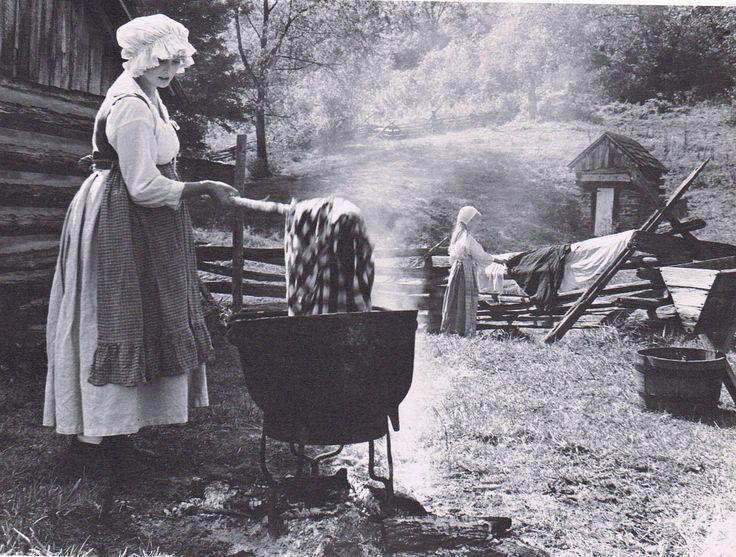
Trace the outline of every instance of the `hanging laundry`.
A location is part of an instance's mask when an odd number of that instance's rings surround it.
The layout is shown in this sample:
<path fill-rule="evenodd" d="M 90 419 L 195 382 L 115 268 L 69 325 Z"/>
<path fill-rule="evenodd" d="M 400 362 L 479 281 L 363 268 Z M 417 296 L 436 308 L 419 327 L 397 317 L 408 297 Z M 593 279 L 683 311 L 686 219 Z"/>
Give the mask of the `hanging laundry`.
<path fill-rule="evenodd" d="M 525 252 L 510 258 L 507 263 L 508 274 L 510 278 L 514 279 L 540 310 L 547 311 L 554 305 L 563 275 L 565 258 L 571 249 L 569 244 L 544 247 Z"/>
<path fill-rule="evenodd" d="M 589 287 L 601 272 L 622 252 L 627 248 L 636 230 L 630 230 L 625 232 L 588 239 L 584 241 L 571 244 L 569 253 L 565 259 L 563 278 L 560 284 L 559 291 L 564 292 L 577 289 L 583 289 Z"/>
<path fill-rule="evenodd" d="M 374 277 L 373 248 L 368 237 L 366 227 L 360 211 L 355 205 L 344 199 L 331 197 L 312 199 L 292 203 L 286 214 L 285 246 L 288 315 L 311 315 L 325 313 L 371 311 L 371 294 Z"/>

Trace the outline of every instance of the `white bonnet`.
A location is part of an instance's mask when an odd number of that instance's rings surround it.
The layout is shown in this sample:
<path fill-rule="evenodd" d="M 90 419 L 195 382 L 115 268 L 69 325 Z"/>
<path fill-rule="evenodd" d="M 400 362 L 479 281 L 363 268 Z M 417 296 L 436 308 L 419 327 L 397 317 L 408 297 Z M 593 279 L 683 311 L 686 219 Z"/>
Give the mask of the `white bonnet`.
<path fill-rule="evenodd" d="M 460 209 L 457 218 L 457 222 L 465 224 L 467 226 L 470 222 L 476 215 L 480 215 L 480 213 L 475 207 L 471 206 L 465 206 Z"/>
<path fill-rule="evenodd" d="M 191 56 L 197 51 L 188 41 L 189 30 L 180 23 L 162 14 L 156 14 L 136 18 L 119 27 L 116 33 L 117 42 L 122 48 L 123 67 L 134 77 L 138 77 L 146 70 L 159 65 L 159 59 L 171 59 L 177 57 L 183 58 L 184 62 L 176 73 L 183 73 L 185 68 L 191 66 L 194 62 Z"/>

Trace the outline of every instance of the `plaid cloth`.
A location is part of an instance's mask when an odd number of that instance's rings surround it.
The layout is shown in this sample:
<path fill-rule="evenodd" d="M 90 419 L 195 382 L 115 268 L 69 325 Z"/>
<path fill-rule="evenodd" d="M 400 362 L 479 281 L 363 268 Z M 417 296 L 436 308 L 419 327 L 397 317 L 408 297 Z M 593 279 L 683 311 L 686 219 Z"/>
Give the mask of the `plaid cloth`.
<path fill-rule="evenodd" d="M 98 386 L 110 383 L 131 386 L 146 382 L 158 375 L 175 375 L 189 372 L 208 359 L 213 351 L 209 334 L 205 325 L 197 275 L 191 220 L 185 202 L 176 210 L 166 207 L 147 208 L 134 204 L 131 200 L 118 165 L 114 163 L 109 174 L 99 216 L 97 248 L 98 268 L 97 316 L 98 322 L 98 340 L 89 382 Z M 159 167 L 162 175 L 178 180 L 174 163 Z"/>
<path fill-rule="evenodd" d="M 340 198 L 320 198 L 292 204 L 286 218 L 285 245 L 288 315 L 311 315 L 325 313 L 371 311 L 371 294 L 374 277 L 373 251 L 362 216 L 354 205 Z"/>
<path fill-rule="evenodd" d="M 462 336 L 473 336 L 476 331 L 476 325 L 477 307 L 479 298 L 473 260 L 468 258 L 455 261 L 451 269 L 443 302 L 442 319 L 440 330 L 442 332 L 458 334 Z"/>

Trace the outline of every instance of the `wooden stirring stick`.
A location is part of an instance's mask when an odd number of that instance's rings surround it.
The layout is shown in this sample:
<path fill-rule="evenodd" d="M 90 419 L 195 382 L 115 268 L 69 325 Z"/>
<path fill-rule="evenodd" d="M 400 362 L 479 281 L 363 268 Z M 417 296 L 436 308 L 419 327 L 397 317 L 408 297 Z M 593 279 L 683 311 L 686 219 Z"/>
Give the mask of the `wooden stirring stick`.
<path fill-rule="evenodd" d="M 235 206 L 260 212 L 286 214 L 288 212 L 290 205 L 281 203 L 256 200 L 235 196 L 231 198 Z"/>

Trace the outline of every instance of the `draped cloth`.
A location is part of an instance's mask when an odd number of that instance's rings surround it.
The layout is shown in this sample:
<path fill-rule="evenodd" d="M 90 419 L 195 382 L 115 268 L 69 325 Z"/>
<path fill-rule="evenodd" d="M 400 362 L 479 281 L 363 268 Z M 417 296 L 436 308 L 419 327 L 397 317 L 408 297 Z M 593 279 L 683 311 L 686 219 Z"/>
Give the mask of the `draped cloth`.
<path fill-rule="evenodd" d="M 525 293 L 531 297 L 537 308 L 543 311 L 549 311 L 554 305 L 563 276 L 566 256 L 570 251 L 570 244 L 543 247 L 525 252 L 512 257 L 506 262 L 509 276 L 516 281 Z"/>
<path fill-rule="evenodd" d="M 373 248 L 360 210 L 353 204 L 343 199 L 330 197 L 293 202 L 286 216 L 285 235 L 285 247 L 288 315 L 311 315 L 327 313 L 371 311 L 371 294 L 374 278 Z"/>
<path fill-rule="evenodd" d="M 156 374 L 175 375 L 192 371 L 209 358 L 213 351 L 209 334 L 205 324 L 199 290 L 191 220 L 185 202 L 176 209 L 168 207 L 143 207 L 132 202 L 118 166 L 114 164 L 107 180 L 106 189 L 100 209 L 97 250 L 98 264 L 98 343 L 88 381 L 94 385 L 116 384 L 130 386 L 150 381 Z M 174 164 L 160 166 L 161 173 L 168 178 L 177 179 Z"/>

